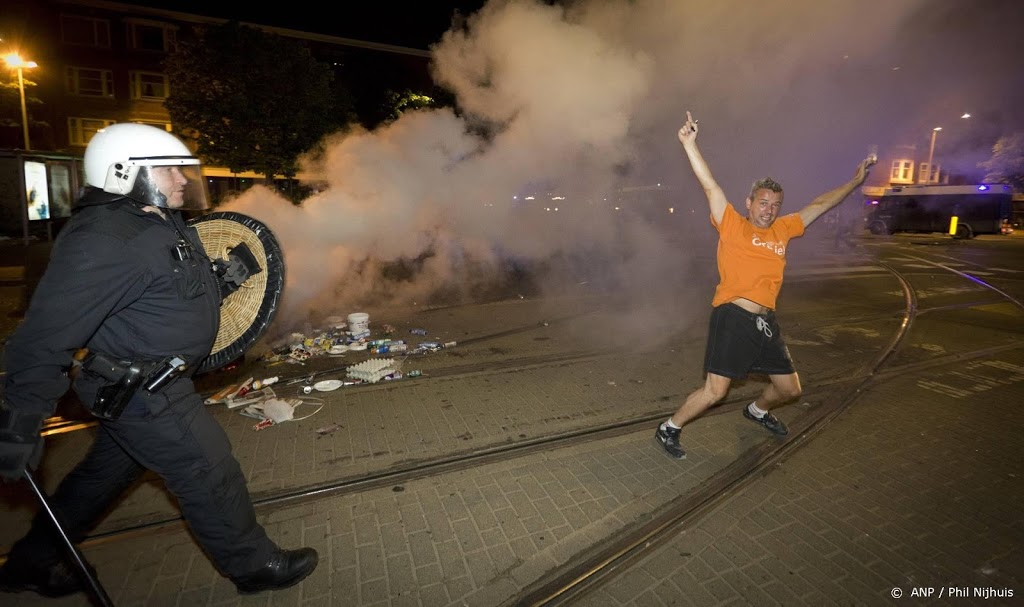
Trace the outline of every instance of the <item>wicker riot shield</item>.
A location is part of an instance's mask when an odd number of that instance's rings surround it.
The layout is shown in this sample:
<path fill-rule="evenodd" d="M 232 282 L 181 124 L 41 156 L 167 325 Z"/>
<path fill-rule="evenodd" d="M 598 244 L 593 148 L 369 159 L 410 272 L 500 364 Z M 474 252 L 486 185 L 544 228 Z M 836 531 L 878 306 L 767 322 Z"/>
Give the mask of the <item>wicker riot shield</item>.
<path fill-rule="evenodd" d="M 201 373 L 216 369 L 238 358 L 263 335 L 276 313 L 285 279 L 285 269 L 282 251 L 272 232 L 260 221 L 236 212 L 212 212 L 190 220 L 188 224 L 196 229 L 208 256 L 212 259 L 227 258 L 227 251 L 243 242 L 247 245 L 263 270 L 251 276 L 222 302 L 219 331 L 209 356 L 202 362 L 197 372 Z"/>

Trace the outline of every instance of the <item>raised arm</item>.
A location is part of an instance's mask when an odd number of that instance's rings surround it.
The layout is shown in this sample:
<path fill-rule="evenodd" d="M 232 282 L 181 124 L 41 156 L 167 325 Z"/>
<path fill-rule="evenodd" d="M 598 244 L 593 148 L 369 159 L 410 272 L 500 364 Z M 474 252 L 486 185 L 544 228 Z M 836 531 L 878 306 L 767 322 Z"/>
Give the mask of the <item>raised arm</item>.
<path fill-rule="evenodd" d="M 852 192 L 864 182 L 869 172 L 870 167 L 875 163 L 874 157 L 868 157 L 859 164 L 854 177 L 846 183 L 818 196 L 810 203 L 798 212 L 805 228 L 823 214 L 840 203 Z"/>
<path fill-rule="evenodd" d="M 693 119 L 691 113 L 687 110 L 687 121 L 679 130 L 678 137 L 687 155 L 694 173 L 702 187 L 708 200 L 711 214 L 716 224 L 721 223 L 728 202 L 724 193 L 713 177 L 707 164 L 696 145 L 696 138 L 698 130 L 697 121 Z"/>

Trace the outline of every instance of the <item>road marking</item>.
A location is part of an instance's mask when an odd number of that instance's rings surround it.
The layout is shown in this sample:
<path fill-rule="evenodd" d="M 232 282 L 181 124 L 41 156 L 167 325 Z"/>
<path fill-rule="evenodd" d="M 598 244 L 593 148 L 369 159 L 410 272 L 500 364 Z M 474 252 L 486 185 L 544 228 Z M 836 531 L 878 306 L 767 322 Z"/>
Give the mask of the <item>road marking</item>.
<path fill-rule="evenodd" d="M 950 371 L 934 379 L 921 380 L 917 382 L 918 387 L 947 396 L 958 399 L 974 395 L 1005 386 L 1011 386 L 1024 382 L 1024 367 L 1003 361 L 995 360 L 984 360 L 969 363 L 959 370 Z M 993 371 L 997 372 L 995 376 L 987 375 Z"/>

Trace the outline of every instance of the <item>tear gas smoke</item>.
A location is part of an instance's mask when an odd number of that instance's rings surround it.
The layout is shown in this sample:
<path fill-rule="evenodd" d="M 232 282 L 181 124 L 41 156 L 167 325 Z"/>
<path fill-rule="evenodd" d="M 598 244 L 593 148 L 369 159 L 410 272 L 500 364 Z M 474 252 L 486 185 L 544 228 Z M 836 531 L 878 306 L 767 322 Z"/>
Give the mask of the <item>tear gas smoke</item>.
<path fill-rule="evenodd" d="M 280 318 L 293 324 L 359 309 L 461 302 L 531 289 L 532 296 L 576 288 L 656 298 L 688 290 L 693 316 L 703 318 L 716 280 L 714 241 L 705 199 L 677 142 L 676 132 L 688 109 L 701 121 L 699 143 L 718 182 L 741 212 L 751 181 L 769 174 L 787 187 L 783 213 L 796 211 L 814 196 L 849 179 L 871 143 L 885 145 L 927 137 L 934 117 L 971 97 L 965 86 L 993 84 L 965 68 L 955 88 L 943 67 L 970 67 L 966 34 L 950 39 L 962 3 L 915 0 L 850 2 L 717 0 L 712 2 L 666 0 L 592 1 L 553 6 L 528 0 L 494 0 L 432 47 L 434 80 L 455 93 L 458 108 L 410 112 L 373 132 L 356 131 L 325 141 L 323 155 L 302 170 L 321 177 L 326 187 L 296 207 L 265 188 L 255 187 L 224 207 L 264 220 L 283 243 L 289 276 Z"/>

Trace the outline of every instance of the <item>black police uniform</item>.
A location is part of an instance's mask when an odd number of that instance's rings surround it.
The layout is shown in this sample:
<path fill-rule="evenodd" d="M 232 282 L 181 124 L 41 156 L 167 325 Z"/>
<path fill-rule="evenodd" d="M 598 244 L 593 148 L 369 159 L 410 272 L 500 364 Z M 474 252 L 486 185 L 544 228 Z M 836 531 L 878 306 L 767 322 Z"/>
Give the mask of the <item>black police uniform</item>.
<path fill-rule="evenodd" d="M 167 220 L 126 199 L 90 187 L 56 240 L 48 267 L 38 286 L 24 320 L 7 343 L 5 397 L 10 408 L 21 415 L 53 415 L 57 400 L 68 390 L 73 356 L 82 347 L 120 361 L 155 362 L 177 354 L 194 369 L 210 351 L 218 329 L 221 298 L 216 278 L 195 231 L 185 223 L 178 212 L 169 212 Z M 95 443 L 83 461 L 61 482 L 51 502 L 62 515 L 71 539 L 78 543 L 115 500 L 148 468 L 158 474 L 178 501 L 190 529 L 223 574 L 235 578 L 260 569 L 277 548 L 256 520 L 245 480 L 224 431 L 205 408 L 187 372 L 153 394 L 139 388 L 117 420 L 100 419 Z M 44 567 L 61 559 L 62 552 L 49 520 L 40 513 L 28 534 L 13 547 L 8 559 Z M 73 386 L 83 403 L 92 403 L 103 380 L 89 373 L 77 373 Z M 192 252 L 191 259 L 180 259 L 182 250 Z"/>

